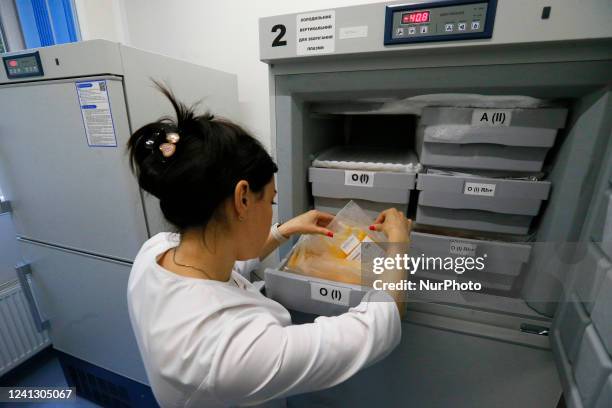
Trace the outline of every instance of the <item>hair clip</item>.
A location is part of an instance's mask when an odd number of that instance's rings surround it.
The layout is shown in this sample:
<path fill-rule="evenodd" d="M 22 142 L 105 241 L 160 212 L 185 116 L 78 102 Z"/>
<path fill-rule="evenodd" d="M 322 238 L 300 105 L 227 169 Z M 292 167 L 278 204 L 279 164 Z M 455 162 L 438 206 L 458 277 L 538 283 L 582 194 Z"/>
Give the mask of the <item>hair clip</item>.
<path fill-rule="evenodd" d="M 180 140 L 180 136 L 176 133 L 166 133 L 166 142 L 161 144 L 159 148 L 164 158 L 169 158 L 175 153 L 176 149 L 176 144 Z"/>
<path fill-rule="evenodd" d="M 150 137 L 145 140 L 144 145 L 145 148 L 152 151 L 155 149 L 159 139 L 160 139 L 160 136 L 165 135 L 165 131 L 160 130 L 156 130 Z"/>

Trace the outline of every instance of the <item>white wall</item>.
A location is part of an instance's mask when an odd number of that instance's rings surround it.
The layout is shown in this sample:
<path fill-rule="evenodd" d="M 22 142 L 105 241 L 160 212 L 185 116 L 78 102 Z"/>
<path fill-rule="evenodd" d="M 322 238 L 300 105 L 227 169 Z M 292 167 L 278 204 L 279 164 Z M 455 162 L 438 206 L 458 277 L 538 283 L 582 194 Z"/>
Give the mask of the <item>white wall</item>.
<path fill-rule="evenodd" d="M 125 18 L 124 0 L 74 0 L 81 36 L 81 40 L 100 39 L 106 39 L 112 41 L 128 44 L 129 40 L 126 30 L 127 22 Z"/>
<path fill-rule="evenodd" d="M 104 38 L 122 42 L 140 48 L 238 74 L 241 113 L 240 122 L 253 132 L 266 146 L 270 147 L 270 131 L 267 65 L 259 61 L 258 18 L 267 16 L 367 3 L 373 1 L 361 0 L 210 0 L 76 0 L 83 39 Z"/>

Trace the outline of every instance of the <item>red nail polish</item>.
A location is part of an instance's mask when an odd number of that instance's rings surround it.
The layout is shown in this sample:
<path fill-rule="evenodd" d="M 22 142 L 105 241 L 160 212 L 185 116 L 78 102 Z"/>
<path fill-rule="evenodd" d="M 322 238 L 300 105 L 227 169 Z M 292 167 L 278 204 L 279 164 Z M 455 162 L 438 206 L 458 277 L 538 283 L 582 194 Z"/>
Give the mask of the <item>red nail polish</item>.
<path fill-rule="evenodd" d="M 332 236 L 333 238 L 333 233 L 332 232 L 328 232 L 326 235 L 331 238 Z"/>
<path fill-rule="evenodd" d="M 376 226 L 372 225 L 368 227 L 370 228 L 369 229 L 373 231 L 377 229 L 374 227 Z"/>

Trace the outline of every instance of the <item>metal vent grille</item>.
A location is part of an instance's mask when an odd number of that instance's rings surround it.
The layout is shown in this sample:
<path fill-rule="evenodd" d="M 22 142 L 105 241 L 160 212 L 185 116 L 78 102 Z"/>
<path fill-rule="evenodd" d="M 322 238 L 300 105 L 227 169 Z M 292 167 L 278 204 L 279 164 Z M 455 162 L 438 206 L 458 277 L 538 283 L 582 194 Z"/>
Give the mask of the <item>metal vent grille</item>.
<path fill-rule="evenodd" d="M 135 406 L 130 403 L 129 391 L 124 387 L 114 384 L 91 373 L 73 366 L 66 366 L 66 373 L 68 377 L 69 383 L 75 386 L 78 394 L 104 407 L 110 407 L 127 408 Z"/>

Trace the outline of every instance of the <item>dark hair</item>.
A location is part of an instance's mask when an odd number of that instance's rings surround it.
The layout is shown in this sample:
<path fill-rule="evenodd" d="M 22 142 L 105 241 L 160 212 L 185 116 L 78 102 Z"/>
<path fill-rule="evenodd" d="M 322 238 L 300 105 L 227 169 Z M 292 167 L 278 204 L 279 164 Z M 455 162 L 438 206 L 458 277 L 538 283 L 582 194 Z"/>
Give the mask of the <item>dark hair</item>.
<path fill-rule="evenodd" d="M 159 83 L 154 81 L 159 90 L 168 98 L 174 109 L 176 116 L 176 120 L 167 117 L 141 127 L 129 138 L 128 147 L 131 167 L 142 189 L 159 198 L 164 217 L 181 231 L 194 227 L 205 227 L 214 215 L 216 210 L 223 201 L 234 194 L 236 184 L 241 180 L 246 180 L 253 192 L 262 192 L 264 187 L 278 170 L 277 166 L 261 144 L 241 127 L 229 120 L 216 118 L 209 111 L 200 116 L 194 114 L 194 107 L 189 107 L 177 100 L 172 91 Z M 178 133 L 180 140 L 174 145 L 176 150 L 172 156 L 165 158 L 158 147 L 166 141 L 166 133 Z"/>

